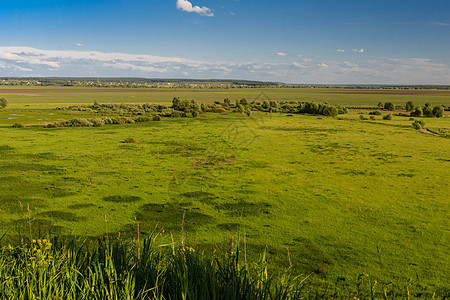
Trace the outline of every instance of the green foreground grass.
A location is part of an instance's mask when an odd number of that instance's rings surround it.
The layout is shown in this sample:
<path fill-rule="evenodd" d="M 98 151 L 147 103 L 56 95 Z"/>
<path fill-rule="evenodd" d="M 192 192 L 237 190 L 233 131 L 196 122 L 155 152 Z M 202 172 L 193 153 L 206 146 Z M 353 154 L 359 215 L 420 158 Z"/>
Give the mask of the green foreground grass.
<path fill-rule="evenodd" d="M 136 238 L 137 223 L 143 236 L 157 228 L 187 242 L 200 252 L 211 253 L 218 249 L 228 249 L 239 235 L 244 240 L 249 261 L 267 250 L 269 272 L 276 273 L 288 269 L 294 274 L 306 274 L 311 282 L 317 284 L 343 281 L 356 285 L 362 273 L 385 284 L 392 282 L 403 292 L 410 282 L 424 295 L 448 295 L 449 227 L 448 223 L 450 163 L 449 140 L 416 131 L 409 125 L 366 122 L 309 116 L 255 113 L 249 118 L 242 115 L 209 114 L 193 119 L 168 119 L 158 122 L 123 125 L 109 125 L 99 128 L 0 128 L 0 226 L 11 240 L 23 233 L 35 239 L 47 233 L 63 236 L 97 237 L 106 235 Z M 123 143 L 128 138 L 136 139 L 136 143 Z"/>
<path fill-rule="evenodd" d="M 51 240 L 43 239 L 31 240 L 22 238 L 18 245 L 0 248 L 0 299 L 174 299 L 357 299 L 438 298 L 444 298 L 449 295 L 446 290 L 430 293 L 426 293 L 410 280 L 406 283 L 380 282 L 366 274 L 361 274 L 355 284 L 350 283 L 341 278 L 334 282 L 311 283 L 305 275 L 293 276 L 289 270 L 273 276 L 268 273 L 266 252 L 262 253 L 258 260 L 246 261 L 245 243 L 241 245 L 239 239 L 225 252 L 217 252 L 208 256 L 196 252 L 194 248 L 179 243 L 163 244 L 157 243 L 163 232 L 155 232 L 149 238 L 130 240 L 110 240 L 107 236 L 92 243 L 70 240 L 62 241 L 55 237 Z"/>

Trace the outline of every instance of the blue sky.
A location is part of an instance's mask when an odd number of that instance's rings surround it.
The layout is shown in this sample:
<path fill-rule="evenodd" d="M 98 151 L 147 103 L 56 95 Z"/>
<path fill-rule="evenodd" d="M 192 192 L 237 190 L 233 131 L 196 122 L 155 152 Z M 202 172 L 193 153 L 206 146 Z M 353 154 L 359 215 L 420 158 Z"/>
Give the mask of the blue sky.
<path fill-rule="evenodd" d="M 446 0 L 371 0 L 347 1 L 325 0 L 276 1 L 222 0 L 120 0 L 98 1 L 92 0 L 10 1 L 0 0 L 0 76 L 103 76 L 163 78 L 224 78 L 278 81 L 292 83 L 450 84 L 450 1 Z"/>

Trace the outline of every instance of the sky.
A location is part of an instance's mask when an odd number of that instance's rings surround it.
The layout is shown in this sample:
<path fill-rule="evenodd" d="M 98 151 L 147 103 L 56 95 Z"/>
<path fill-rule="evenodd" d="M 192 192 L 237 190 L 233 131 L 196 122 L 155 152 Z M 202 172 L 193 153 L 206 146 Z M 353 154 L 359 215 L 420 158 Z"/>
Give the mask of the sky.
<path fill-rule="evenodd" d="M 67 77 L 135 77 L 158 78 L 233 79 L 256 80 L 303 84 L 435 84 L 450 85 L 450 0 L 314 0 L 280 1 L 260 0 L 64 0 L 0 0 L 0 77 L 29 77 L 44 76 Z"/>

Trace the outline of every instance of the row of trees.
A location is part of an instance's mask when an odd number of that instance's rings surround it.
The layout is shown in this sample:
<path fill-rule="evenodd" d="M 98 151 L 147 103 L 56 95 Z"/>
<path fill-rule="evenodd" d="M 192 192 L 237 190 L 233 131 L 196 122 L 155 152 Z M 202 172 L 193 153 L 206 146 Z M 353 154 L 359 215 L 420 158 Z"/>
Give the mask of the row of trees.
<path fill-rule="evenodd" d="M 431 104 L 428 103 L 427 102 L 423 108 L 419 106 L 415 107 L 413 111 L 409 114 L 412 116 L 417 117 L 425 116 L 426 117 L 443 117 L 444 113 L 444 108 L 441 106 L 436 106 L 432 107 Z"/>
<path fill-rule="evenodd" d="M 418 117 L 424 116 L 427 117 L 442 117 L 444 114 L 444 107 L 439 105 L 433 106 L 429 103 L 425 103 L 424 107 L 419 106 L 415 106 L 415 104 L 411 101 L 407 101 L 405 106 L 399 105 L 395 105 L 391 102 L 379 102 L 377 106 L 378 108 L 390 111 L 399 110 L 405 110 L 411 114 L 407 115 L 402 114 L 400 115 Z"/>

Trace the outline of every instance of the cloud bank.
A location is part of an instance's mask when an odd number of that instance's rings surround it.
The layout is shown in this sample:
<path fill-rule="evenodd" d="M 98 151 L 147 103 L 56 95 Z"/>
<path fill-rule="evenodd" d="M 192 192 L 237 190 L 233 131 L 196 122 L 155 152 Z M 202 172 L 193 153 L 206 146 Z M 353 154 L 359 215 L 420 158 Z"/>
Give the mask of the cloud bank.
<path fill-rule="evenodd" d="M 0 73 L 2 77 L 19 76 L 91 77 L 89 76 L 118 77 L 175 78 L 208 78 L 227 79 L 231 78 L 270 81 L 278 81 L 290 83 L 368 84 L 443 84 L 450 85 L 450 69 L 448 65 L 423 58 L 383 58 L 355 61 L 328 60 L 324 57 L 297 59 L 297 61 L 278 63 L 265 62 L 245 63 L 192 60 L 178 57 L 165 57 L 150 55 L 141 55 L 122 53 L 108 53 L 96 51 L 46 50 L 28 47 L 0 47 Z"/>
<path fill-rule="evenodd" d="M 203 6 L 204 7 L 194 6 L 193 7 L 192 3 L 186 0 L 177 0 L 176 5 L 177 9 L 182 10 L 188 12 L 194 12 L 199 14 L 202 15 L 210 17 L 214 16 L 214 14 L 210 8 Z"/>

